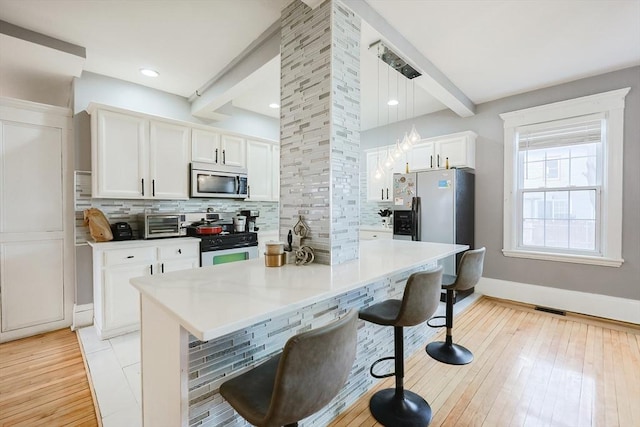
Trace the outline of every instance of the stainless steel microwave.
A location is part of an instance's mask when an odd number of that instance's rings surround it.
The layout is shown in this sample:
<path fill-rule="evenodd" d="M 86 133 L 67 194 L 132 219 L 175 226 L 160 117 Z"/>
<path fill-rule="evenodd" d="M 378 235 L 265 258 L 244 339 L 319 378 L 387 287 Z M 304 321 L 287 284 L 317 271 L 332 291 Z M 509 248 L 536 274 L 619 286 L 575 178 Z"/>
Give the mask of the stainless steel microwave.
<path fill-rule="evenodd" d="M 228 198 L 243 199 L 248 197 L 247 169 L 206 163 L 194 162 L 191 165 L 191 197 L 216 198 Z"/>

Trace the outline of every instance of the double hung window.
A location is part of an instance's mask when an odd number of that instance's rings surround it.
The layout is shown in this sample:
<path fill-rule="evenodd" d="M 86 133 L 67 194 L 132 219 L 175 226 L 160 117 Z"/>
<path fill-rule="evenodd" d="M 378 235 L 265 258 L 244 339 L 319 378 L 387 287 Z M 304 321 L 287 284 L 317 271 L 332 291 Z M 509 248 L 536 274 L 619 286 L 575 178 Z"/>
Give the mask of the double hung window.
<path fill-rule="evenodd" d="M 505 163 L 504 254 L 510 256 L 615 266 L 621 265 L 622 171 L 622 137 L 624 97 L 629 89 L 624 89 L 500 115 L 505 122 Z"/>

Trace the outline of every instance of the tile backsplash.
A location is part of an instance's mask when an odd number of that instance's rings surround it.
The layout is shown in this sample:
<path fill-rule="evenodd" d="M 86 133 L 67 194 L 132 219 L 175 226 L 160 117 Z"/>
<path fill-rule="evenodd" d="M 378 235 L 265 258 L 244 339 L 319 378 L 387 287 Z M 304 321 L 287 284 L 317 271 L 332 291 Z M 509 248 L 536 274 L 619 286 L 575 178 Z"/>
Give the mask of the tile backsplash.
<path fill-rule="evenodd" d="M 167 200 L 98 199 L 91 197 L 91 172 L 75 171 L 75 244 L 82 244 L 92 240 L 88 227 L 84 225 L 83 216 L 84 210 L 93 207 L 101 210 L 112 224 L 119 221 L 128 222 L 137 236 L 137 215 L 146 211 L 161 212 L 204 212 L 211 207 L 215 212 L 226 213 L 237 213 L 243 209 L 260 210 L 260 216 L 257 220 L 257 225 L 261 231 L 278 230 L 278 202 L 254 202 L 239 200 L 212 199 Z"/>

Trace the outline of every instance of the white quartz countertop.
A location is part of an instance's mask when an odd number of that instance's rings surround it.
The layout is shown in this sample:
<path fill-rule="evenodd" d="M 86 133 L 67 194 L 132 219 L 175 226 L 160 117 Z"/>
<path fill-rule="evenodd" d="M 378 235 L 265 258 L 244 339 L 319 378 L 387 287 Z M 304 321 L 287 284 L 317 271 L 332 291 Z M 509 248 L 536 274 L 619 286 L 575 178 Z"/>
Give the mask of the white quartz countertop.
<path fill-rule="evenodd" d="M 177 237 L 173 238 L 149 239 L 126 240 L 120 241 L 96 242 L 87 241 L 87 244 L 92 247 L 98 249 L 113 249 L 122 248 L 124 249 L 133 247 L 152 246 L 175 245 L 175 244 L 197 242 L 201 240 L 200 238 L 192 237 Z"/>
<path fill-rule="evenodd" d="M 468 249 L 466 245 L 460 245 L 392 240 L 372 240 L 360 242 L 360 258 L 335 266 L 316 264 L 301 266 L 290 264 L 279 267 L 265 267 L 263 258 L 137 278 L 131 279 L 132 285 L 171 316 L 188 331 L 200 340 L 206 341 L 249 326 L 263 320 L 363 286 L 374 281 L 408 269 L 420 266 Z"/>

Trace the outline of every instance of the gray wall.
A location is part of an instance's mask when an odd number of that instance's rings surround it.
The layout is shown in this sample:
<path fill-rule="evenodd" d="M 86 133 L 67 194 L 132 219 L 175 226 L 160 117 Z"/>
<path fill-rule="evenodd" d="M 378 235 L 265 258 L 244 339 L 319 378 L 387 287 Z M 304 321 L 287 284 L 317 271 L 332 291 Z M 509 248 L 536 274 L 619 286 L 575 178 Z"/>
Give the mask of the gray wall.
<path fill-rule="evenodd" d="M 279 140 L 279 120 L 241 109 L 233 108 L 233 114 L 230 118 L 220 121 L 212 121 L 198 118 L 191 114 L 191 105 L 186 98 L 132 83 L 84 71 L 80 78 L 74 80 L 73 107 L 75 115 L 84 111 L 89 104 L 93 102 L 158 116 L 194 123 L 204 124 L 241 133 L 252 136 L 274 140 Z"/>
<path fill-rule="evenodd" d="M 478 105 L 475 117 L 461 118 L 447 110 L 414 119 L 417 128 L 423 138 L 470 130 L 478 134 L 476 158 L 476 198 L 475 239 L 477 247 L 487 246 L 484 273 L 485 277 L 625 298 L 640 300 L 640 119 L 640 66 L 626 69 L 509 97 Z M 622 255 L 625 261 L 622 266 L 618 268 L 526 259 L 510 258 L 502 255 L 503 227 L 503 122 L 498 115 L 502 113 L 598 93 L 626 87 L 632 87 L 626 98 L 624 140 L 623 228 Z M 410 128 L 410 121 L 383 128 L 373 129 L 362 133 L 360 146 L 364 149 L 378 146 L 380 131 L 388 135 L 390 130 L 399 135 Z"/>

